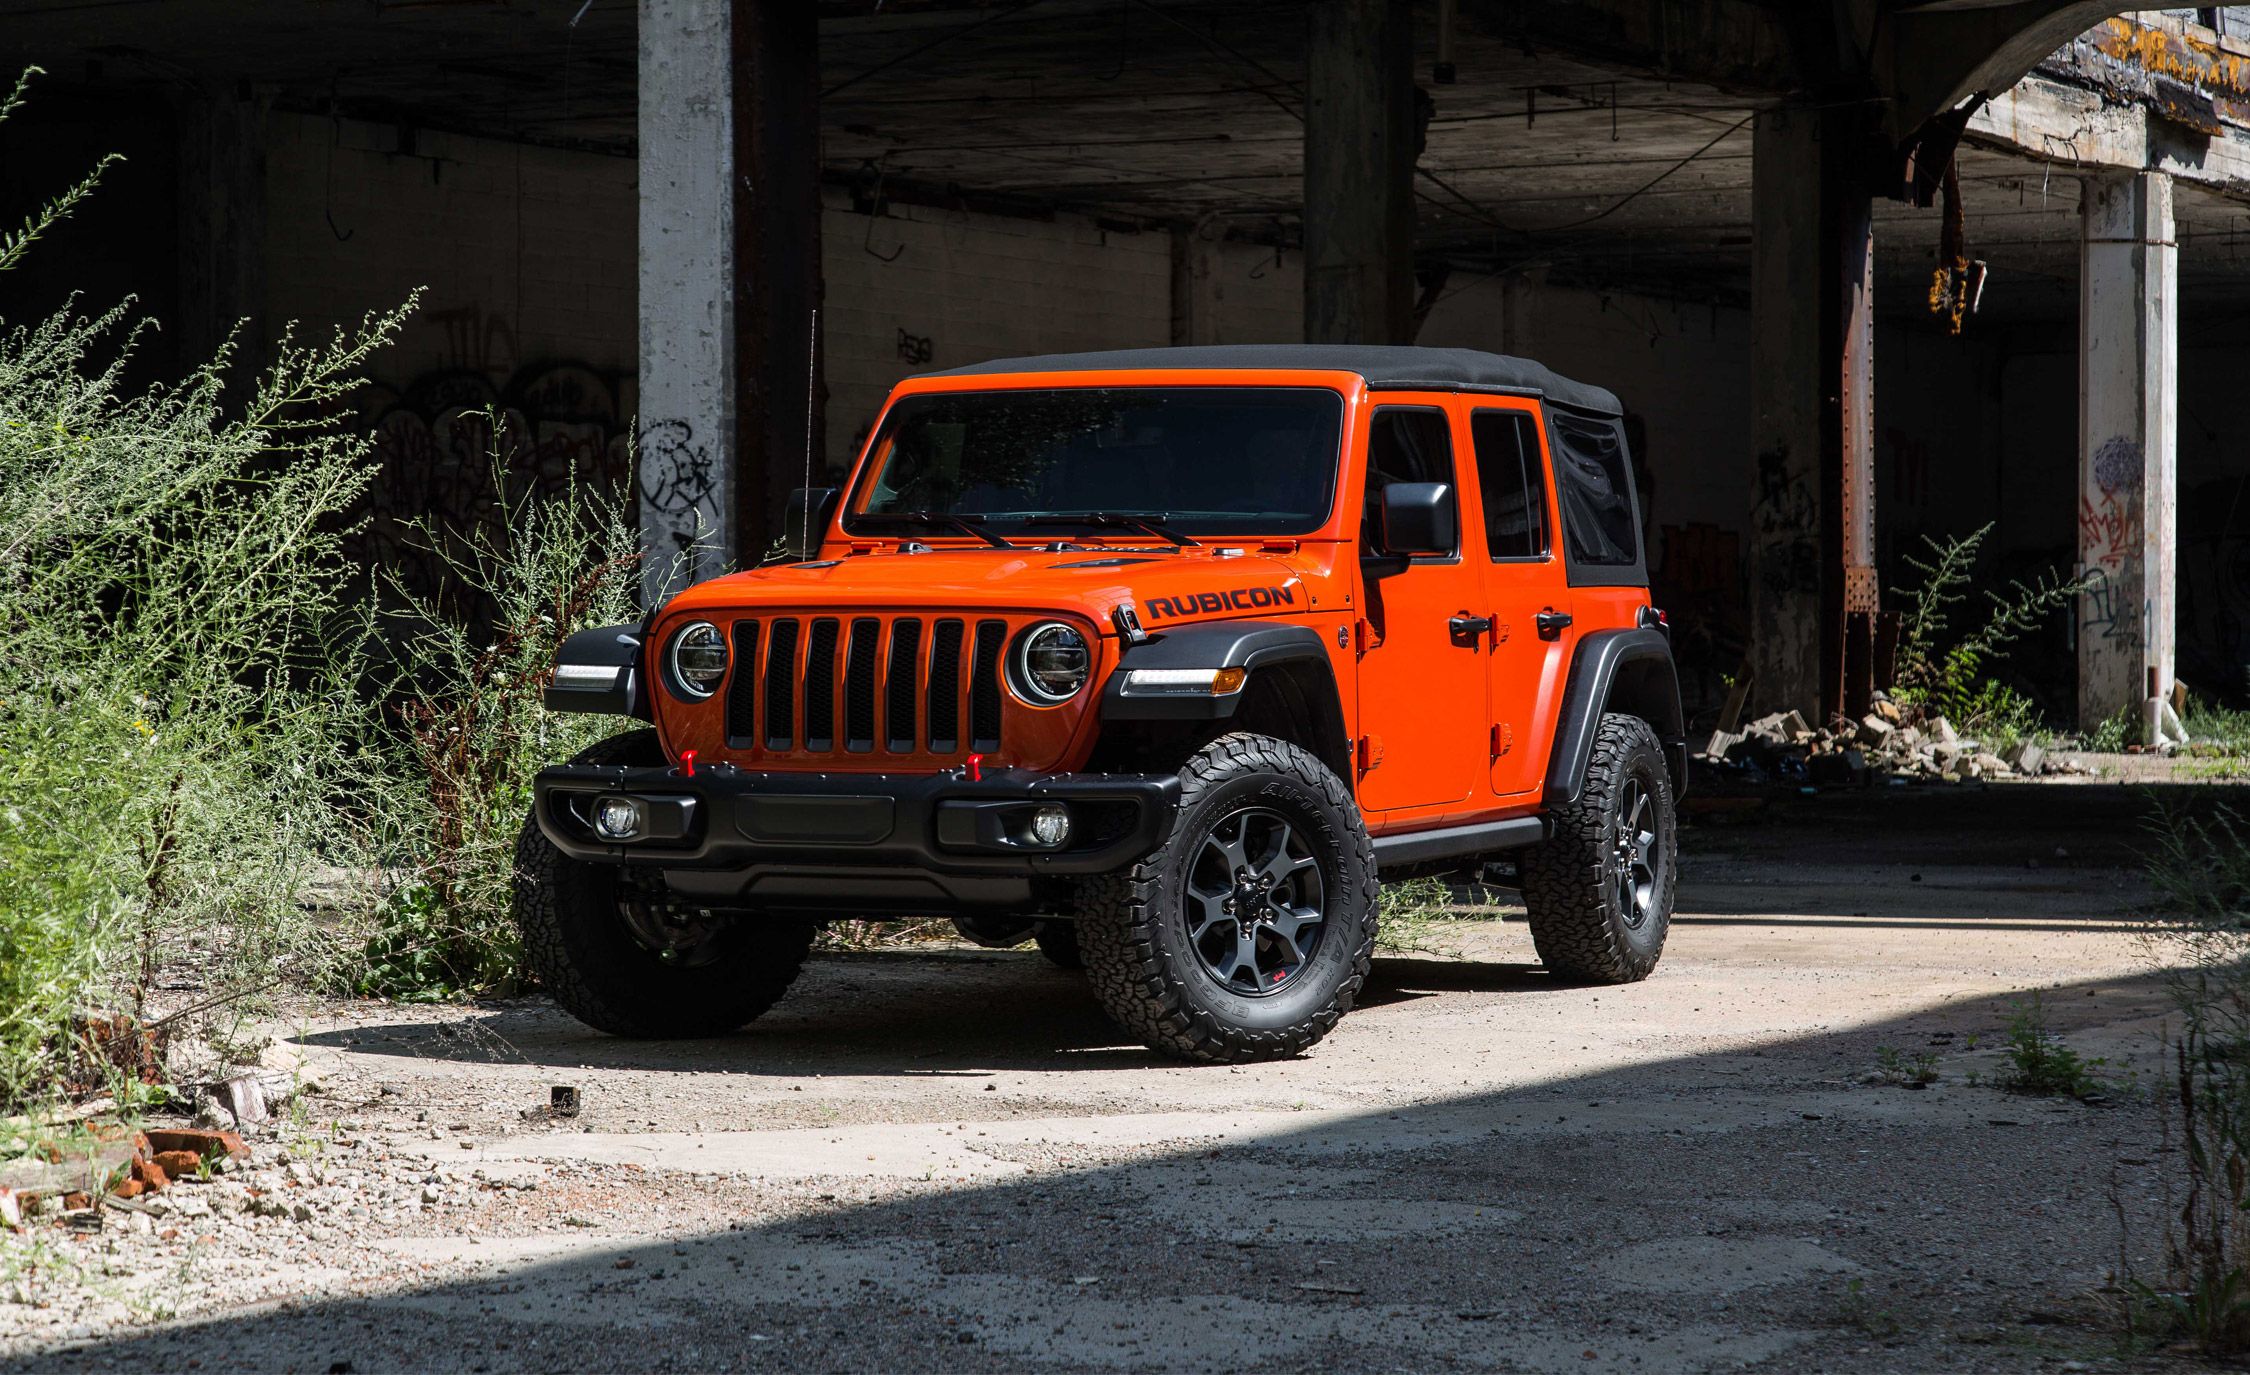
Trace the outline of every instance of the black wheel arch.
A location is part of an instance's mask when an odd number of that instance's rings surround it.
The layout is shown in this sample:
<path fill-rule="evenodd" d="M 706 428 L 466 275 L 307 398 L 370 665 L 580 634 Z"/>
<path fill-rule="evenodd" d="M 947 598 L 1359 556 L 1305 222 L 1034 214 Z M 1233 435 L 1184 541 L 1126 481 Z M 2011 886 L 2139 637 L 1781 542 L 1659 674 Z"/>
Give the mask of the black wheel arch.
<path fill-rule="evenodd" d="M 1614 712 L 1636 716 L 1648 722 L 1661 744 L 1676 798 L 1685 795 L 1687 779 L 1685 728 L 1676 668 L 1667 636 L 1653 628 L 1595 630 L 1578 638 L 1559 716 L 1546 778 L 1545 797 L 1548 807 L 1569 806 L 1577 801 L 1604 713 Z"/>
<path fill-rule="evenodd" d="M 607 677 L 588 674 L 575 681 L 558 676 L 551 678 L 542 698 L 547 709 L 559 712 L 615 714 L 653 722 L 650 676 L 646 665 L 645 643 L 649 621 L 638 623 L 589 628 L 568 635 L 557 652 L 555 669 L 608 670 Z"/>
<path fill-rule="evenodd" d="M 1126 648 L 1104 691 L 1099 713 L 1105 744 L 1147 737 L 1168 739 L 1183 758 L 1217 735 L 1245 730 L 1298 744 L 1348 783 L 1352 776 L 1350 744 L 1339 692 L 1323 635 L 1307 625 L 1248 622 L 1208 622 L 1167 631 Z M 1222 696 L 1168 697 L 1127 696 L 1122 692 L 1126 672 L 1136 668 L 1239 668 L 1250 670 L 1242 690 Z"/>

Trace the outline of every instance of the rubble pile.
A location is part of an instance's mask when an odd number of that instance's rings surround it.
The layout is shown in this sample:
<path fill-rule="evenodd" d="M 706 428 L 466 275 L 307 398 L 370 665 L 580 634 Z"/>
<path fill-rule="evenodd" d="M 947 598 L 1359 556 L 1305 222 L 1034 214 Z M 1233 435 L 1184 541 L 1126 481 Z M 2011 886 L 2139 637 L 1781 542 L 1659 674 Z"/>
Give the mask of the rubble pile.
<path fill-rule="evenodd" d="M 1699 759 L 1728 780 L 1755 784 L 1773 782 L 1820 787 L 1859 786 L 1879 775 L 1915 781 L 1953 783 L 2063 771 L 2063 766 L 2031 741 L 2018 741 L 1997 753 L 1959 731 L 1942 716 L 1926 716 L 1917 708 L 1903 707 L 1877 692 L 1871 711 L 1857 723 L 1837 722 L 1827 729 L 1814 729 L 1798 711 L 1776 713 L 1731 730 L 1717 730 Z"/>
<path fill-rule="evenodd" d="M 164 1192 L 183 1179 L 207 1179 L 248 1159 L 250 1150 L 235 1132 L 198 1129 L 156 1129 L 132 1132 L 113 1126 L 95 1126 L 83 1142 L 44 1143 L 28 1157 L 0 1165 L 0 1225 L 15 1227 L 44 1210 L 59 1210 L 65 1223 L 71 1225 L 105 1205 L 147 1211 L 149 1206 L 135 1201 Z"/>

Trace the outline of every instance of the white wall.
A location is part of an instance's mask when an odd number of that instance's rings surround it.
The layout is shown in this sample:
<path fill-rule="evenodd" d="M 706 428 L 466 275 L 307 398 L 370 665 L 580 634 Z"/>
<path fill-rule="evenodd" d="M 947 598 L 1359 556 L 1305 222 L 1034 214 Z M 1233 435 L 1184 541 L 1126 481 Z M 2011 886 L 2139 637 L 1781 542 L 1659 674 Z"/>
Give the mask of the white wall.
<path fill-rule="evenodd" d="M 391 127 L 276 112 L 268 125 L 268 318 L 322 332 L 356 322 L 366 310 L 396 305 L 416 286 L 429 288 L 397 347 L 376 362 L 379 375 L 399 386 L 441 368 L 479 371 L 500 387 L 522 368 L 565 361 L 630 378 L 635 356 L 635 166 L 632 160 L 420 131 L 410 152 L 399 152 L 397 131 Z"/>

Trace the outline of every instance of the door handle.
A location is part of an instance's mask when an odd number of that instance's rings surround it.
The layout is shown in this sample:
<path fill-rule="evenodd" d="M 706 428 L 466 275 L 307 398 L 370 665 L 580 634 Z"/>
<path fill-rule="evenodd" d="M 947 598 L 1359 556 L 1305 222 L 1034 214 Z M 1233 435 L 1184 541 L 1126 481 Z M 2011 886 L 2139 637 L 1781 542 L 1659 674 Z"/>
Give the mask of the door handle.
<path fill-rule="evenodd" d="M 1535 624 L 1539 638 L 1550 641 L 1558 639 L 1562 631 L 1574 622 L 1570 614 L 1546 610 L 1538 613 L 1535 617 Z"/>
<path fill-rule="evenodd" d="M 1484 634 L 1491 629 L 1493 622 L 1491 616 L 1476 616 L 1465 614 L 1458 614 L 1449 619 L 1449 629 L 1454 638 L 1468 638 Z"/>

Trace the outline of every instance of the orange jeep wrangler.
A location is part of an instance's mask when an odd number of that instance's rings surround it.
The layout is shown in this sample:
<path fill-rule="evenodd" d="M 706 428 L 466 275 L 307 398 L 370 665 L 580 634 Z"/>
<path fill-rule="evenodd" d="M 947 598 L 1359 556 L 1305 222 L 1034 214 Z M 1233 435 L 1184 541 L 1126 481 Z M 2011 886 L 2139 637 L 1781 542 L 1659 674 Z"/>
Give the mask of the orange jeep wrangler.
<path fill-rule="evenodd" d="M 986 945 L 1036 941 L 1060 965 L 1081 966 L 1110 1017 L 1150 1047 L 1194 1060 L 1241 1061 L 1301 1053 L 1349 1011 L 1370 967 L 1378 876 L 1513 861 L 1539 956 L 1556 976 L 1590 983 L 1640 980 L 1658 961 L 1671 913 L 1685 756 L 1680 698 L 1663 615 L 1650 606 L 1634 487 L 1616 398 L 1525 361 L 1459 349 L 1245 346 L 1140 350 L 1007 360 L 907 379 L 893 391 L 845 488 L 801 492 L 791 508 L 802 560 L 691 586 L 639 624 L 577 633 L 563 647 L 546 701 L 559 710 L 623 713 L 650 722 L 541 773 L 518 855 L 516 913 L 535 974 L 565 1008 L 595 1028 L 632 1037 L 721 1034 L 765 1012 L 790 985 L 822 920 L 940 914 Z"/>

